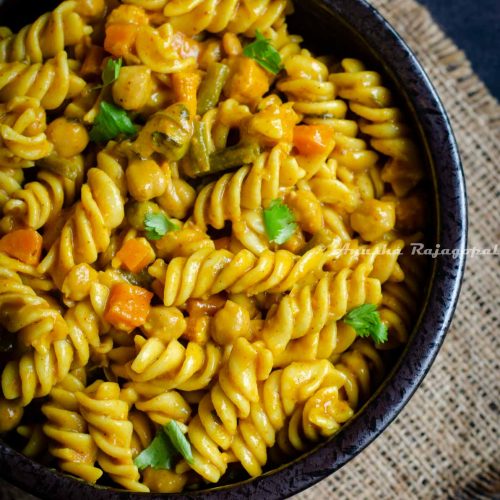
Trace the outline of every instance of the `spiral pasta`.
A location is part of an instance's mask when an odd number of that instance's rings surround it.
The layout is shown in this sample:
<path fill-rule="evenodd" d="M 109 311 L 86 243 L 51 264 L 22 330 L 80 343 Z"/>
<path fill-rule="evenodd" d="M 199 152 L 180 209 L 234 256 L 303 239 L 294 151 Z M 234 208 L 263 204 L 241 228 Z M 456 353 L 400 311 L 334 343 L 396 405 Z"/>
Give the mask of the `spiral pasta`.
<path fill-rule="evenodd" d="M 85 81 L 76 75 L 70 67 L 66 52 L 58 52 L 55 57 L 44 63 L 29 64 L 22 62 L 0 63 L 0 100 L 7 101 L 15 97 L 22 96 L 32 97 L 39 100 L 41 105 L 48 110 L 56 109 L 68 98 L 76 96 L 85 86 Z"/>
<path fill-rule="evenodd" d="M 293 11 L 290 0 L 65 0 L 17 33 L 0 26 L 0 326 L 2 330 L 0 431 L 27 456 L 44 460 L 51 454 L 58 469 L 101 488 L 112 485 L 134 492 L 178 493 L 229 480 L 235 472 L 255 477 L 339 432 L 376 390 L 413 333 L 428 273 L 425 263 L 405 252 L 405 246 L 426 240 L 428 222 L 426 185 L 420 148 L 405 115 L 379 73 L 367 70 L 361 61 L 316 54 L 305 49 L 302 37 L 289 32 L 285 15 Z"/>
<path fill-rule="evenodd" d="M 127 403 L 120 399 L 120 388 L 116 383 L 99 380 L 84 390 L 75 393 L 82 416 L 88 424 L 90 435 L 99 449 L 97 459 L 100 466 L 119 484 L 133 491 L 146 492 L 150 490 L 144 485 L 138 482 L 139 473 L 132 460 L 131 443 L 133 431 L 133 425 L 128 419 L 129 408 Z"/>
<path fill-rule="evenodd" d="M 9 167 L 13 166 L 22 168 L 32 166 L 34 161 L 48 156 L 53 151 L 53 145 L 49 142 L 45 133 L 46 123 L 45 111 L 40 105 L 39 101 L 33 98 L 25 97 L 15 97 L 7 103 L 0 106 L 0 166 Z"/>
<path fill-rule="evenodd" d="M 61 235 L 52 246 L 47 255 L 40 265 L 40 272 L 50 272 L 57 283 L 61 282 L 74 265 L 81 263 L 94 263 L 100 253 L 108 247 L 111 231 L 120 224 L 124 216 L 124 204 L 119 191 L 112 179 L 104 171 L 97 169 L 91 169 L 88 173 L 87 183 L 82 188 L 82 200 L 76 205 L 73 216 L 67 221 L 62 230 Z"/>
<path fill-rule="evenodd" d="M 84 390 L 85 386 L 85 373 L 80 370 L 68 374 L 64 379 L 51 390 L 49 402 L 43 405 L 42 410 L 47 420 L 43 427 L 44 434 L 50 438 L 52 443 L 49 448 L 50 453 L 59 460 L 59 466 L 62 470 L 82 478 L 94 484 L 103 472 L 94 465 L 97 457 L 97 447 L 88 431 L 87 423 L 80 414 L 76 397 L 77 392 Z"/>
<path fill-rule="evenodd" d="M 264 31 L 278 21 L 287 7 L 287 0 L 261 0 L 257 2 L 251 2 L 247 1 L 239 2 L 232 0 L 218 3 L 212 0 L 198 0 L 194 2 L 190 2 L 183 0 L 176 0 L 169 2 L 165 2 L 163 13 L 170 21 L 174 28 L 191 35 L 199 33 L 205 30 L 215 33 L 225 30 L 236 33 L 242 33 L 252 36 L 257 29 Z"/>
<path fill-rule="evenodd" d="M 51 12 L 42 15 L 32 24 L 26 26 L 18 33 L 9 36 L 0 41 L 0 62 L 19 61 L 27 60 L 33 63 L 39 63 L 48 57 L 52 57 L 64 50 L 66 46 L 76 45 L 86 35 L 90 34 L 92 30 L 91 26 L 87 24 L 86 20 L 100 15 L 104 9 L 104 2 L 97 0 L 90 2 L 80 3 L 74 0 L 68 0 L 63 2 Z"/>
<path fill-rule="evenodd" d="M 207 249 L 198 251 L 188 258 L 177 257 L 168 264 L 158 259 L 149 270 L 150 274 L 157 279 L 157 289 L 165 305 L 182 305 L 190 298 L 202 298 L 226 290 L 236 294 L 243 291 L 249 295 L 255 295 L 266 291 L 283 292 L 291 289 L 294 284 L 312 273 L 319 271 L 328 258 L 329 253 L 335 245 L 328 249 L 319 245 L 297 259 L 292 253 L 285 250 L 266 251 L 257 258 L 247 250 L 242 250 L 236 254 L 223 250 L 213 250 Z"/>

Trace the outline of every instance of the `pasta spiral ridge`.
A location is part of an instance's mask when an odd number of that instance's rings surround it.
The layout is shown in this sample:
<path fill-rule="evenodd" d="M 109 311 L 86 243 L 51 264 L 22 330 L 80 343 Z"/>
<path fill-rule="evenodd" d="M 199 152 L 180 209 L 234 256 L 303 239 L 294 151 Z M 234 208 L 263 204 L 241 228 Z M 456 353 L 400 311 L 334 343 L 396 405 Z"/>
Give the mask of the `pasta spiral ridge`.
<path fill-rule="evenodd" d="M 379 353 L 372 343 L 365 339 L 357 339 L 347 351 L 340 355 L 334 354 L 331 359 L 336 369 L 344 374 L 347 378 L 344 388 L 347 400 L 352 409 L 356 410 L 362 402 L 366 401 L 373 391 L 381 381 L 384 373 L 384 365 Z"/>
<path fill-rule="evenodd" d="M 85 81 L 76 75 L 71 69 L 66 52 L 62 51 L 54 57 L 43 64 L 39 63 L 31 64 L 22 62 L 0 63 L 0 100 L 7 101 L 15 97 L 25 96 L 34 98 L 39 100 L 41 105 L 47 110 L 57 109 L 67 98 L 75 97 L 85 86 Z"/>
<path fill-rule="evenodd" d="M 286 250 L 271 251 L 267 250 L 257 257 L 245 249 L 234 254 L 226 250 L 201 249 L 188 258 L 177 257 L 167 264 L 159 258 L 147 271 L 156 279 L 154 288 L 166 306 L 182 305 L 190 298 L 204 298 L 225 291 L 236 293 L 244 292 L 248 295 L 256 295 L 263 292 L 287 292 L 310 273 L 319 272 L 330 255 L 339 246 L 337 240 L 328 247 L 318 245 L 299 257 Z"/>
<path fill-rule="evenodd" d="M 54 242 L 46 256 L 39 266 L 40 272 L 49 272 L 53 277 L 56 284 L 60 287 L 66 275 L 78 263 L 94 263 L 100 252 L 106 250 L 109 244 L 112 230 L 120 224 L 124 217 L 124 201 L 117 186 L 105 172 L 96 168 L 88 170 L 87 183 L 82 186 L 81 193 L 81 200 L 74 208 L 74 212 L 65 224 L 58 239 Z"/>
<path fill-rule="evenodd" d="M 209 384 L 216 374 L 219 368 L 221 357 L 220 349 L 212 343 L 202 346 L 195 342 L 189 342 L 185 348 L 178 340 L 173 340 L 167 343 L 155 337 L 151 337 L 147 340 L 140 336 L 136 336 L 135 341 L 137 353 L 134 358 L 124 365 L 111 365 L 115 375 L 137 382 L 153 382 L 167 390 L 176 389 L 186 391 L 192 391 L 201 389 Z"/>
<path fill-rule="evenodd" d="M 373 266 L 369 263 L 363 263 L 356 266 L 353 270 L 345 269 L 337 273 L 327 273 L 313 286 L 308 284 L 295 286 L 289 295 L 285 296 L 269 313 L 257 335 L 273 353 L 275 366 L 285 366 L 294 361 L 304 361 L 328 358 L 336 350 L 339 334 L 336 322 L 352 309 L 367 303 L 379 306 L 382 301 L 382 288 L 379 280 L 371 276 Z"/>
<path fill-rule="evenodd" d="M 46 119 L 45 112 L 38 100 L 28 97 L 15 97 L 4 105 L 0 105 L 0 166 L 24 168 L 33 166 L 34 162 L 49 155 L 53 149 L 53 145 L 48 140 L 44 131 L 46 127 Z"/>
<path fill-rule="evenodd" d="M 193 448 L 193 461 L 189 466 L 208 481 L 216 482 L 225 471 L 227 466 L 227 458 L 219 448 L 226 450 L 230 447 L 237 429 L 238 419 L 249 417 L 252 403 L 259 403 L 259 382 L 267 379 L 272 367 L 272 353 L 260 344 L 256 343 L 252 344 L 241 336 L 235 341 L 227 361 L 219 371 L 218 381 L 199 403 L 198 414 L 190 422 L 188 426 L 188 435 Z"/>
<path fill-rule="evenodd" d="M 34 63 L 39 63 L 48 58 L 54 56 L 65 49 L 65 47 L 75 45 L 81 41 L 83 37 L 91 33 L 92 29 L 80 12 L 85 10 L 84 4 L 74 0 L 68 0 L 63 2 L 51 12 L 46 13 L 41 16 L 33 23 L 24 27 L 17 34 L 13 34 L 0 41 L 0 62 L 27 61 Z M 91 2 L 86 2 L 90 14 L 97 15 L 104 10 L 104 3 L 97 0 Z"/>
<path fill-rule="evenodd" d="M 133 424 L 128 419 L 129 407 L 126 401 L 120 399 L 120 387 L 117 383 L 98 380 L 83 391 L 75 392 L 81 414 L 89 426 L 89 432 L 98 448 L 98 462 L 101 468 L 117 483 L 132 491 L 146 492 L 150 489 L 139 482 L 140 474 L 132 459 L 131 445 L 133 430 Z"/>
<path fill-rule="evenodd" d="M 391 184 L 397 196 L 404 196 L 419 183 L 423 176 L 423 170 L 419 153 L 416 144 L 410 136 L 409 128 L 403 121 L 401 110 L 394 106 L 393 98 L 389 90 L 382 85 L 382 77 L 374 71 L 367 71 L 362 63 L 355 59 L 344 59 L 341 64 L 343 72 L 331 74 L 330 79 L 337 87 L 339 96 L 347 100 L 352 111 L 364 120 L 360 125 L 361 131 L 371 138 L 371 147 L 390 158 L 382 172 L 382 179 Z"/>
<path fill-rule="evenodd" d="M 242 33 L 249 36 L 255 36 L 256 30 L 264 31 L 271 27 L 282 15 L 289 5 L 287 0 L 263 0 L 253 1 L 245 0 L 241 1 L 231 0 L 220 1 L 216 0 L 173 0 L 166 3 L 163 13 L 169 20 L 174 28 L 190 35 L 194 35 L 205 30 L 216 33 L 226 30 L 236 33 Z"/>
<path fill-rule="evenodd" d="M 4 216 L 0 222 L 0 226 L 5 233 L 16 227 L 30 227 L 34 229 L 40 229 L 46 224 L 55 220 L 60 214 L 64 206 L 73 202 L 78 184 L 78 180 L 74 181 L 48 170 L 40 170 L 37 175 L 37 180 L 26 184 L 23 188 L 12 192 L 3 207 Z M 81 165 L 83 171 L 83 159 Z"/>
<path fill-rule="evenodd" d="M 287 157 L 287 148 L 282 145 L 278 145 L 268 154 L 262 154 L 252 166 L 244 166 L 234 173 L 224 174 L 220 179 L 209 184 L 202 189 L 196 199 L 194 209 L 194 222 L 204 230 L 208 224 L 217 229 L 221 229 L 227 219 L 236 223 L 241 219 L 242 209 L 256 210 L 264 208 L 273 200 L 280 197 L 283 190 L 292 185 L 303 176 L 303 172 L 293 160 Z"/>
<path fill-rule="evenodd" d="M 239 420 L 237 433 L 234 438 L 231 447 L 231 451 L 251 476 L 256 476 L 262 474 L 262 467 L 267 461 L 267 449 L 274 445 L 277 433 L 287 425 L 287 418 L 292 415 L 298 406 L 305 402 L 323 387 L 343 387 L 346 377 L 340 372 L 328 360 L 318 360 L 309 362 L 293 363 L 281 370 L 273 371 L 269 377 L 259 385 L 260 401 L 251 405 L 249 416 Z"/>
<path fill-rule="evenodd" d="M 101 477 L 103 471 L 94 466 L 97 456 L 97 447 L 88 431 L 87 423 L 80 414 L 75 393 L 84 390 L 85 375 L 81 376 L 80 372 L 71 372 L 50 391 L 50 400 L 42 406 L 42 411 L 47 420 L 43 427 L 44 434 L 51 439 L 52 443 L 49 448 L 50 453 L 59 460 L 59 467 L 64 471 L 84 479 L 89 482 L 94 483 Z"/>
<path fill-rule="evenodd" d="M 26 406 L 36 397 L 42 397 L 48 395 L 51 389 L 69 373 L 73 359 L 73 349 L 69 340 L 65 339 L 53 342 L 48 350 L 44 352 L 30 350 L 18 359 L 10 361 L 4 367 L 1 378 L 2 391 L 6 399 L 14 399 L 21 398 L 22 405 Z"/>
<path fill-rule="evenodd" d="M 18 274 L 3 268 L 0 272 L 0 313 L 3 319 L 3 326 L 10 332 L 15 332 L 19 341 L 25 346 L 31 346 L 41 353 L 47 352 L 54 341 L 66 339 L 68 331 L 67 326 L 60 312 L 30 287 L 24 284 Z"/>

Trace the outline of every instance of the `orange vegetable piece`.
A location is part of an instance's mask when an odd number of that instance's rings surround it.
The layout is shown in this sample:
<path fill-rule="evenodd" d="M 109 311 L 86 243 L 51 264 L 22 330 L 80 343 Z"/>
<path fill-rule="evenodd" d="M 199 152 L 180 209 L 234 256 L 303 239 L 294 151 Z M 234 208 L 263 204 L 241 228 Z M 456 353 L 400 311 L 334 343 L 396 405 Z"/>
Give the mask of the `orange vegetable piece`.
<path fill-rule="evenodd" d="M 36 231 L 33 229 L 19 229 L 8 233 L 0 239 L 0 251 L 7 253 L 10 256 L 30 265 L 35 266 L 39 264 L 42 250 L 43 240 L 42 236 Z"/>
<path fill-rule="evenodd" d="M 112 24 L 107 26 L 104 44 L 104 49 L 115 57 L 122 57 L 127 55 L 132 51 L 137 35 L 139 25 L 126 23 L 128 24 Z"/>
<path fill-rule="evenodd" d="M 174 92 L 175 93 L 176 101 L 184 103 L 188 109 L 192 118 L 196 115 L 197 105 L 197 91 L 201 81 L 200 73 L 192 72 L 180 72 L 178 73 L 172 74 L 171 79 Z"/>
<path fill-rule="evenodd" d="M 259 66 L 253 59 L 241 56 L 237 56 L 230 62 L 231 74 L 229 79 L 224 88 L 224 94 L 229 98 L 233 98 L 242 104 L 252 105 L 256 104 L 259 100 L 269 89 L 269 79 L 266 71 Z"/>
<path fill-rule="evenodd" d="M 144 324 L 148 316 L 150 308 L 150 304 L 153 294 L 147 290 L 143 288 L 125 283 L 116 283 L 111 289 L 106 306 L 104 316 L 104 320 L 120 330 L 130 331 L 135 328 Z"/>
<path fill-rule="evenodd" d="M 102 71 L 102 64 L 104 57 L 104 50 L 102 47 L 95 45 L 91 45 L 89 50 L 85 58 L 80 70 L 80 74 L 84 77 L 93 76 L 100 76 Z"/>
<path fill-rule="evenodd" d="M 148 264 L 152 263 L 155 257 L 155 254 L 149 242 L 144 238 L 134 238 L 126 241 L 116 255 L 119 262 L 128 270 L 134 273 L 137 273 L 143 270 Z"/>
<path fill-rule="evenodd" d="M 326 153 L 332 150 L 334 146 L 334 129 L 327 125 L 300 125 L 294 127 L 294 133 L 293 142 L 299 153 L 300 154 L 306 156 L 316 155 Z"/>

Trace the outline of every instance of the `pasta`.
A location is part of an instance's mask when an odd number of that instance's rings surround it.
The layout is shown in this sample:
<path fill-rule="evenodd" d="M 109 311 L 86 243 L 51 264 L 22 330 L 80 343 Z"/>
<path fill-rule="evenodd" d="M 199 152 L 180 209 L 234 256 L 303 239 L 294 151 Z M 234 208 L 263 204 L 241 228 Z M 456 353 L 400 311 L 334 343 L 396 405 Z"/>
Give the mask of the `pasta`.
<path fill-rule="evenodd" d="M 0 293 L 1 357 L 0 433 L 25 455 L 90 483 L 138 492 L 171 493 L 194 490 L 262 474 L 337 434 L 375 392 L 413 332 L 425 284 L 427 263 L 409 254 L 409 244 L 425 241 L 427 222 L 424 165 L 414 133 L 394 94 L 384 86 L 384 76 L 366 68 L 360 60 L 314 55 L 299 36 L 289 33 L 285 17 L 294 10 L 289 0 L 66 0 L 16 33 L 0 27 Z"/>

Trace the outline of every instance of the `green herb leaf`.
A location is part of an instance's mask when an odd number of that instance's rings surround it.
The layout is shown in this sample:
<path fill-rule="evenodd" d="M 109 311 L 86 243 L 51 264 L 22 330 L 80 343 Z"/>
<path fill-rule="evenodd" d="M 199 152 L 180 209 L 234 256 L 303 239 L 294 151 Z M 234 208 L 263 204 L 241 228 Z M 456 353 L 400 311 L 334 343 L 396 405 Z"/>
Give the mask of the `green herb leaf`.
<path fill-rule="evenodd" d="M 106 65 L 102 72 L 102 76 L 103 86 L 109 85 L 116 81 L 119 75 L 122 65 L 122 58 L 116 59 L 108 58 Z"/>
<path fill-rule="evenodd" d="M 152 467 L 154 469 L 172 469 L 174 465 L 176 457 L 178 454 L 176 449 L 162 428 L 160 428 L 155 437 L 148 447 L 143 450 L 134 460 L 134 464 L 141 470 L 148 467 Z"/>
<path fill-rule="evenodd" d="M 92 128 L 89 135 L 91 140 L 95 142 L 106 142 L 115 138 L 121 134 L 128 136 L 132 136 L 136 134 L 137 130 L 135 125 L 133 124 L 126 111 L 119 107 L 105 101 L 101 101 L 99 111 L 96 117 Z"/>
<path fill-rule="evenodd" d="M 388 339 L 388 333 L 386 325 L 382 322 L 376 305 L 370 304 L 365 304 L 351 310 L 343 319 L 345 323 L 352 327 L 360 337 L 367 337 L 371 336 L 376 343 L 385 343 Z"/>
<path fill-rule="evenodd" d="M 161 213 L 147 213 L 144 219 L 144 227 L 146 234 L 147 239 L 152 240 L 158 240 L 162 238 L 166 233 L 170 231 L 179 229 L 179 227 L 168 218 L 165 214 Z"/>
<path fill-rule="evenodd" d="M 255 61 L 265 69 L 274 74 L 279 73 L 283 67 L 281 61 L 281 57 L 279 53 L 262 34 L 257 29 L 256 36 L 256 40 L 245 47 L 243 52 L 244 56 L 254 59 Z"/>
<path fill-rule="evenodd" d="M 193 463 L 193 458 L 191 446 L 188 440 L 184 434 L 181 430 L 179 424 L 175 420 L 171 420 L 170 422 L 163 427 L 164 431 L 170 440 L 174 447 L 182 456 L 189 464 Z"/>
<path fill-rule="evenodd" d="M 270 204 L 268 208 L 263 210 L 264 225 L 270 242 L 274 242 L 278 244 L 283 244 L 292 236 L 296 229 L 295 217 L 289 207 L 283 203 L 281 199 L 275 199 Z"/>

